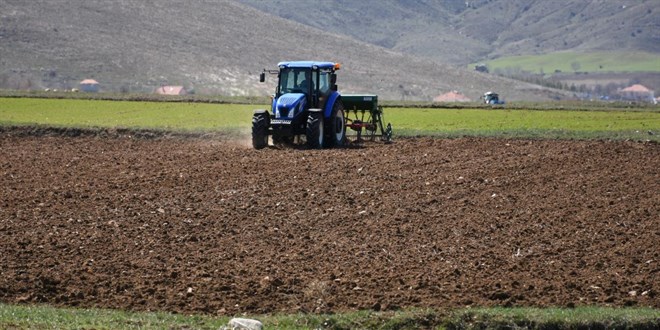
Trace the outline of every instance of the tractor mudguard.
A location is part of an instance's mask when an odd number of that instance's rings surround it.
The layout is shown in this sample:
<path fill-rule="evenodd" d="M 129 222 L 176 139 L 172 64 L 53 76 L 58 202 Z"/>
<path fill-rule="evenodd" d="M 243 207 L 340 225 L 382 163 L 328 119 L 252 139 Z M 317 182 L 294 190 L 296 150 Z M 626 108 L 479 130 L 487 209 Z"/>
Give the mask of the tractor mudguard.
<path fill-rule="evenodd" d="M 277 98 L 273 97 L 272 96 L 271 109 L 271 113 L 275 114 L 277 102 Z"/>
<path fill-rule="evenodd" d="M 342 96 L 338 93 L 339 92 L 333 91 L 329 96 L 327 101 L 325 105 L 323 115 L 324 113 L 324 118 L 329 118 L 331 117 L 335 102 Z"/>

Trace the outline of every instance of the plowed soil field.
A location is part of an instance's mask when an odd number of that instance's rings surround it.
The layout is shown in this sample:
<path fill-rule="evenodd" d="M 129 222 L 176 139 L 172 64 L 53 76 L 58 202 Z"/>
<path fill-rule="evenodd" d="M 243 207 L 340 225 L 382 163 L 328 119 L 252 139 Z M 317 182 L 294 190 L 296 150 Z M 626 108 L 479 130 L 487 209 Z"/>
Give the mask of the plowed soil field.
<path fill-rule="evenodd" d="M 400 139 L 390 145 L 374 143 L 333 150 L 268 149 L 257 151 L 242 143 L 223 139 L 137 138 L 129 134 L 110 136 L 25 135 L 6 130 L 0 136 L 0 301 L 7 303 L 44 303 L 57 305 L 218 314 L 289 312 L 335 312 L 359 309 L 387 310 L 415 306 L 445 308 L 465 306 L 562 306 L 599 305 L 660 307 L 660 144 L 633 142 L 513 140 L 480 138 L 442 139 L 422 138 Z"/>

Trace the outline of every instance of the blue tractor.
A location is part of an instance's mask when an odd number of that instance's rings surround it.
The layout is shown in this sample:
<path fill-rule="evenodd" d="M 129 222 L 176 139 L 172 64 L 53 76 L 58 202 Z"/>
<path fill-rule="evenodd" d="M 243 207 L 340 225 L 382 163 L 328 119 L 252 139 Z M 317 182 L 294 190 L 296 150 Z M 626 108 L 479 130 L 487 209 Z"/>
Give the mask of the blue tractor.
<path fill-rule="evenodd" d="M 255 149 L 267 148 L 270 135 L 274 144 L 289 144 L 303 141 L 308 148 L 316 149 L 342 146 L 346 140 L 346 119 L 341 95 L 337 92 L 336 77 L 336 71 L 340 69 L 340 64 L 329 62 L 301 61 L 290 61 L 278 63 L 278 70 L 264 70 L 260 76 L 260 81 L 264 83 L 266 73 L 277 74 L 278 82 L 270 110 L 255 110 L 252 119 L 252 144 Z"/>

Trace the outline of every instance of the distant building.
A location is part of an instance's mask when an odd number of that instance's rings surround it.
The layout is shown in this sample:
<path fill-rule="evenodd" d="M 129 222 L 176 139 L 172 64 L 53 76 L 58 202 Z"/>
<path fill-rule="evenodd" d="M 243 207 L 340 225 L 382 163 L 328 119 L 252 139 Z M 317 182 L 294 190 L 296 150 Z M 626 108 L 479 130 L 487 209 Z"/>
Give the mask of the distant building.
<path fill-rule="evenodd" d="M 185 90 L 183 86 L 162 86 L 158 88 L 155 91 L 156 94 L 167 95 L 184 95 L 188 94 L 186 90 Z"/>
<path fill-rule="evenodd" d="M 459 92 L 455 90 L 438 96 L 433 99 L 434 102 L 470 102 L 471 100 L 466 96 Z"/>
<path fill-rule="evenodd" d="M 79 83 L 80 87 L 80 91 L 87 92 L 98 92 L 99 90 L 99 84 L 96 80 L 92 79 L 86 79 L 84 80 L 83 80 Z"/>
<path fill-rule="evenodd" d="M 623 100 L 637 101 L 641 101 L 654 103 L 655 101 L 654 91 L 650 90 L 646 87 L 640 84 L 635 84 L 620 90 L 619 94 Z"/>

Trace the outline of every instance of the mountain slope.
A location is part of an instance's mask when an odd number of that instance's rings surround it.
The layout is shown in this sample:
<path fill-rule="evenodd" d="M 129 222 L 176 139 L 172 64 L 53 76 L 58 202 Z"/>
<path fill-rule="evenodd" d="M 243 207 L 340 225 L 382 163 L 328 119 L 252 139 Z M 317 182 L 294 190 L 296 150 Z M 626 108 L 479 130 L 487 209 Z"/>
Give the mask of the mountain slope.
<path fill-rule="evenodd" d="M 464 38 L 455 32 L 452 27 L 457 20 L 456 16 L 465 6 L 464 1 L 417 0 L 413 1 L 377 0 L 348 1 L 336 0 L 325 1 L 321 0 L 304 1 L 290 0 L 264 1 L 256 0 L 237 0 L 240 2 L 269 13 L 329 32 L 351 36 L 358 40 L 401 52 L 440 58 L 444 62 L 460 62 L 466 53 L 487 53 L 489 47 L 477 41 Z"/>
<path fill-rule="evenodd" d="M 602 1 L 596 0 L 562 1 L 527 0 L 520 2 L 500 1 L 488 3 L 479 8 L 466 11 L 461 14 L 462 23 L 458 25 L 458 32 L 490 44 L 493 50 L 488 57 L 528 54 L 549 53 L 564 50 L 572 50 L 582 52 L 601 50 L 619 51 L 623 50 L 655 52 L 660 52 L 660 22 L 657 18 L 660 13 L 660 1 Z"/>
<path fill-rule="evenodd" d="M 539 54 L 569 50 L 583 52 L 608 50 L 615 51 L 629 50 L 660 53 L 660 1 L 650 0 L 563 0 L 559 1 L 537 0 L 426 0 L 412 1 L 378 0 L 351 1 L 331 0 L 302 1 L 290 0 L 269 1 L 251 0 L 238 0 L 255 8 L 331 32 L 349 35 L 359 40 L 402 52 L 434 58 L 443 62 L 463 65 L 481 60 L 505 56 L 528 54 Z"/>
<path fill-rule="evenodd" d="M 82 78 L 96 78 L 105 91 L 150 91 L 161 85 L 170 84 L 184 85 L 202 93 L 217 93 L 229 95 L 263 95 L 271 92 L 273 83 L 259 84 L 256 75 L 264 68 L 273 68 L 278 61 L 308 59 L 338 61 L 344 65 L 338 81 L 343 92 L 374 92 L 386 99 L 430 100 L 433 96 L 456 88 L 474 99 L 487 90 L 498 90 L 508 99 L 545 99 L 551 93 L 536 86 L 453 68 L 437 62 L 413 57 L 277 17 L 231 1 L 181 1 L 177 0 L 137 1 L 128 0 L 104 1 L 73 0 L 69 1 L 46 0 L 24 1 L 9 0 L 0 3 L 0 72 L 6 77 L 18 76 L 34 80 L 34 87 L 74 88 Z"/>

